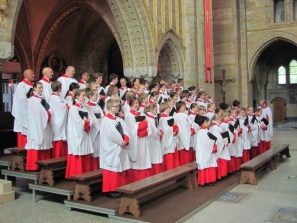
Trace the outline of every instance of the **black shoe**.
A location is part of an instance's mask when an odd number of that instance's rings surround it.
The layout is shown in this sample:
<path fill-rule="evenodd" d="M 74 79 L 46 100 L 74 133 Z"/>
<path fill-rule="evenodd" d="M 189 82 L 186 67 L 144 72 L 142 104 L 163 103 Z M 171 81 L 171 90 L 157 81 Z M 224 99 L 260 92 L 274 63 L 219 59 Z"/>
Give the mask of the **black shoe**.
<path fill-rule="evenodd" d="M 121 193 L 117 192 L 110 192 L 108 195 L 108 197 L 115 198 L 120 198 L 121 197 Z"/>

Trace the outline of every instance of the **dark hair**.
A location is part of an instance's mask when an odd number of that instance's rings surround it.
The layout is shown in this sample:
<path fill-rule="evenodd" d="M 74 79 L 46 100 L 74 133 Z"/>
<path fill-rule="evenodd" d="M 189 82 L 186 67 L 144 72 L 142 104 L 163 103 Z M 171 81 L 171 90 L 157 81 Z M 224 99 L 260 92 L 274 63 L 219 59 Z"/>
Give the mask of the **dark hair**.
<path fill-rule="evenodd" d="M 112 74 L 109 75 L 109 80 L 111 81 L 119 77 L 117 74 L 112 73 Z"/>
<path fill-rule="evenodd" d="M 169 94 L 170 98 L 172 98 L 178 93 L 174 92 L 170 92 L 170 96 Z"/>
<path fill-rule="evenodd" d="M 229 106 L 225 103 L 223 102 L 221 103 L 220 103 L 219 107 L 223 110 L 227 110 Z"/>
<path fill-rule="evenodd" d="M 190 91 L 195 91 L 196 87 L 194 86 L 192 86 L 187 89 Z"/>
<path fill-rule="evenodd" d="M 234 100 L 233 102 L 233 106 L 236 107 L 240 105 L 240 101 L 238 100 Z"/>
<path fill-rule="evenodd" d="M 205 116 L 199 116 L 199 114 L 197 118 L 195 118 L 196 125 L 197 123 L 199 126 L 203 126 L 201 125 L 203 124 L 207 121 L 208 123 L 209 119 L 209 118 Z"/>
<path fill-rule="evenodd" d="M 180 94 L 180 99 L 184 98 L 188 98 L 188 93 L 184 91 Z"/>
<path fill-rule="evenodd" d="M 159 95 L 158 92 L 154 91 L 152 93 L 151 91 L 150 97 L 155 97 L 153 96 Z"/>
<path fill-rule="evenodd" d="M 53 83 L 52 81 L 51 88 L 53 92 L 57 92 L 58 90 L 62 88 L 62 86 L 61 82 L 57 81 L 54 81 Z"/>
<path fill-rule="evenodd" d="M 106 94 L 107 96 L 111 96 L 115 88 L 117 88 L 117 86 L 115 85 L 110 85 L 108 89 Z"/>
<path fill-rule="evenodd" d="M 181 107 L 186 105 L 187 104 L 183 101 L 178 101 L 176 104 L 176 109 L 178 112 L 181 108 Z"/>
<path fill-rule="evenodd" d="M 153 84 L 150 84 L 149 89 L 150 91 L 157 86 L 159 86 L 155 83 L 151 83 Z"/>
<path fill-rule="evenodd" d="M 75 89 L 79 89 L 80 87 L 78 83 L 74 82 L 72 82 L 69 86 L 69 88 L 65 95 L 65 99 L 66 98 L 69 92 L 74 90 Z"/>

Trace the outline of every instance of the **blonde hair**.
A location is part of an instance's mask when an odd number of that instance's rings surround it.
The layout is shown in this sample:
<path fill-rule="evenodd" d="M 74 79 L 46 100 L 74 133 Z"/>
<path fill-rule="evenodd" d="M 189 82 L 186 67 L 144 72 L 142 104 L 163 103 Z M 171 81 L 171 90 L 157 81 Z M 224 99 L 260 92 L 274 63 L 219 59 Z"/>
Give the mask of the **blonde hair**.
<path fill-rule="evenodd" d="M 169 107 L 170 109 L 170 106 L 168 102 L 162 102 L 160 105 L 159 109 L 161 113 L 168 109 Z"/>

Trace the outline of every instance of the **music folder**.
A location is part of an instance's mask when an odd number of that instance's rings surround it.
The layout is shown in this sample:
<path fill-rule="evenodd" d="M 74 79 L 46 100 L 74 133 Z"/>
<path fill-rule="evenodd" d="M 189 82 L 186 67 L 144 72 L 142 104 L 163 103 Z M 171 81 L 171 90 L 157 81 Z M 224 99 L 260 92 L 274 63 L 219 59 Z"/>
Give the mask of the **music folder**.
<path fill-rule="evenodd" d="M 234 127 L 234 129 L 237 129 L 238 128 L 240 124 L 238 118 L 235 122 Z"/>
<path fill-rule="evenodd" d="M 221 135 L 223 139 L 225 145 L 229 144 L 230 143 L 230 139 L 229 132 L 227 131 L 222 133 L 221 134 Z"/>
<path fill-rule="evenodd" d="M 145 116 L 136 116 L 135 119 L 136 122 L 140 122 L 144 120 L 145 120 Z"/>
<path fill-rule="evenodd" d="M 106 96 L 106 94 L 104 90 L 102 88 L 101 91 L 100 90 L 99 95 L 104 96 Z"/>
<path fill-rule="evenodd" d="M 233 133 L 234 133 L 235 128 L 234 127 L 232 124 L 229 124 L 228 127 L 232 134 Z"/>
<path fill-rule="evenodd" d="M 101 113 L 94 113 L 95 117 L 98 119 L 102 118 L 101 117 Z"/>
<path fill-rule="evenodd" d="M 168 125 L 172 127 L 174 123 L 174 118 L 169 119 L 167 121 Z"/>
<path fill-rule="evenodd" d="M 261 121 L 264 125 L 265 124 L 266 127 L 269 123 L 266 118 L 263 117 Z"/>
<path fill-rule="evenodd" d="M 45 109 L 47 112 L 50 108 L 50 105 L 44 100 L 46 99 L 42 99 L 41 102 L 41 104 Z"/>
<path fill-rule="evenodd" d="M 207 134 L 210 139 L 214 141 L 214 144 L 216 142 L 217 138 L 216 136 L 209 132 Z"/>
<path fill-rule="evenodd" d="M 246 117 L 243 124 L 245 125 L 243 126 L 248 126 L 249 125 L 249 121 L 248 117 Z"/>
<path fill-rule="evenodd" d="M 117 130 L 121 135 L 124 139 L 124 134 L 122 126 L 120 122 L 118 122 L 115 127 L 116 127 Z"/>
<path fill-rule="evenodd" d="M 83 120 L 88 119 L 88 112 L 80 111 L 78 111 L 80 116 L 82 119 Z"/>

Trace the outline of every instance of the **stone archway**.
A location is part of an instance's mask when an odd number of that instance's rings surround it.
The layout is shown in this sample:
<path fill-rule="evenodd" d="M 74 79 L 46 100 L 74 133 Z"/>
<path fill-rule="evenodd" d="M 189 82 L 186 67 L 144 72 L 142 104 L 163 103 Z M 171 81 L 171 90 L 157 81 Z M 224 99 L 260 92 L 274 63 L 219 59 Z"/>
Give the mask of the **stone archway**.
<path fill-rule="evenodd" d="M 168 31 L 163 37 L 160 42 L 159 47 L 158 56 L 155 58 L 159 58 L 158 59 L 157 63 L 158 75 L 168 81 L 179 78 L 183 78 L 184 76 L 183 60 L 183 56 L 181 48 L 180 41 L 177 37 L 173 31 Z"/>
<path fill-rule="evenodd" d="M 253 84 L 253 101 L 257 102 L 262 99 L 269 101 L 276 97 L 283 96 L 288 101 L 289 89 L 293 87 L 287 84 L 283 85 L 278 84 L 277 73 L 278 67 L 284 65 L 288 69 L 288 65 L 290 60 L 297 57 L 297 44 L 290 40 L 278 37 L 271 40 L 266 43 L 258 50 L 258 54 L 254 56 L 254 58 L 251 63 L 253 68 L 250 72 L 252 74 L 250 80 Z"/>

